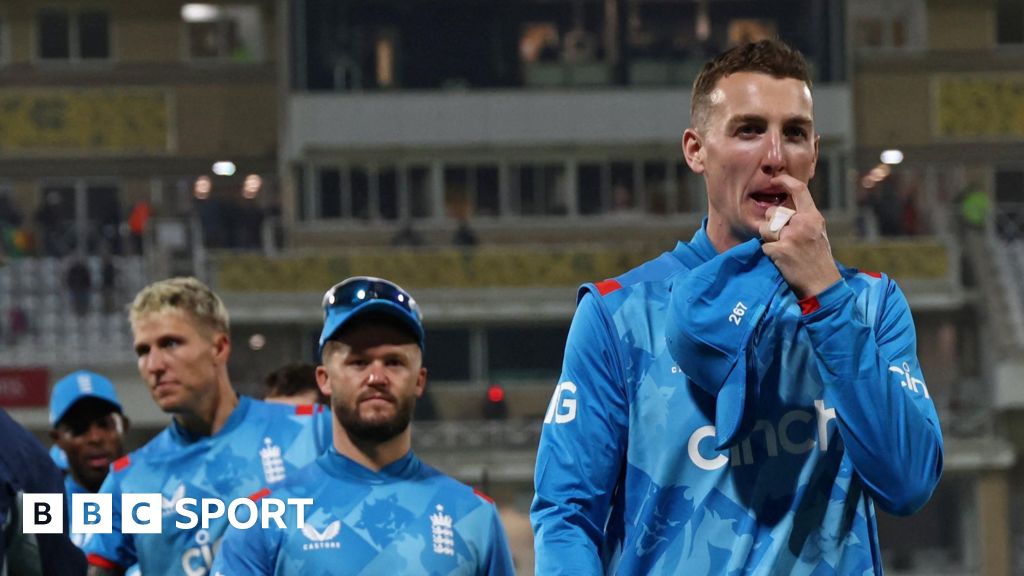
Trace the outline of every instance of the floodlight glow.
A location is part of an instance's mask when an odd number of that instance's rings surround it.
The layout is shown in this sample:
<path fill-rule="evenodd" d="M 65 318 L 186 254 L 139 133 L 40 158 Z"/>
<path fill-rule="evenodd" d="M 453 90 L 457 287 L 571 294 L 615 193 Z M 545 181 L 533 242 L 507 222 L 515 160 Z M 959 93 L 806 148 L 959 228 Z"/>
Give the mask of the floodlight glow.
<path fill-rule="evenodd" d="M 208 22 L 217 21 L 219 14 L 219 9 L 216 5 L 208 4 L 190 3 L 182 6 L 181 11 L 181 17 L 186 22 Z"/>
<path fill-rule="evenodd" d="M 880 158 L 881 162 L 888 165 L 898 165 L 903 161 L 904 155 L 901 150 L 895 149 L 890 149 L 882 152 Z"/>
<path fill-rule="evenodd" d="M 236 166 L 233 162 L 227 161 L 218 161 L 213 164 L 212 170 L 216 175 L 225 176 L 231 176 L 235 174 L 236 170 Z"/>

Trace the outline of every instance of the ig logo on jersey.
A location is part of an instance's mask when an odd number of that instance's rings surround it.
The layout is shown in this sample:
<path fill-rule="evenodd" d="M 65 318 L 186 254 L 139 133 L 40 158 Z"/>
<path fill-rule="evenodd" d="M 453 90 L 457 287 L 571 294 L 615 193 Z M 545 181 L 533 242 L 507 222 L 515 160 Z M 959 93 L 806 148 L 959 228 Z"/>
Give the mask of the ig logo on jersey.
<path fill-rule="evenodd" d="M 577 391 L 576 385 L 570 381 L 566 381 L 557 385 L 545 416 L 544 423 L 549 424 L 553 422 L 556 424 L 564 424 L 574 420 L 577 412 L 577 400 L 575 396 Z"/>

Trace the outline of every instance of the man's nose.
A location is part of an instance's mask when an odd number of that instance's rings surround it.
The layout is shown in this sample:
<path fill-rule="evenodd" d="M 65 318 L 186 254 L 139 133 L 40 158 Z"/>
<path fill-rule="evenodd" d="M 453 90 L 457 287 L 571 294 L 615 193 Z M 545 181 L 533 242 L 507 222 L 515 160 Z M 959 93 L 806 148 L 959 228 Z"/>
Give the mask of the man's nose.
<path fill-rule="evenodd" d="M 381 386 L 387 384 L 387 377 L 383 368 L 383 365 L 375 362 L 370 364 L 368 368 L 367 383 L 369 385 Z"/>
<path fill-rule="evenodd" d="M 145 357 L 143 360 L 143 369 L 148 373 L 158 373 L 163 371 L 165 367 L 165 361 L 162 353 L 158 350 L 151 350 Z"/>
<path fill-rule="evenodd" d="M 782 146 L 782 139 L 781 134 L 777 131 L 772 130 L 767 133 L 765 140 L 766 149 L 763 156 L 761 169 L 766 175 L 774 176 L 785 171 L 786 167 Z"/>

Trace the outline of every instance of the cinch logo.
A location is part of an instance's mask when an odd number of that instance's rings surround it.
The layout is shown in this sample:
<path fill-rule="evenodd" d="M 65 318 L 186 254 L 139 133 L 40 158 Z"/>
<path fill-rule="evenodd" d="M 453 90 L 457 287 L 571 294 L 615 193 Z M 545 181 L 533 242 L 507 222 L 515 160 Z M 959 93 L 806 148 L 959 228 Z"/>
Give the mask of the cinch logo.
<path fill-rule="evenodd" d="M 341 549 L 341 542 L 333 541 L 340 532 L 341 524 L 339 519 L 329 524 L 320 532 L 308 524 L 301 528 L 302 534 L 312 543 L 303 544 L 302 549 L 305 551 L 327 549 Z"/>
<path fill-rule="evenodd" d="M 576 385 L 569 381 L 557 384 L 545 416 L 544 423 L 549 424 L 553 422 L 556 424 L 562 424 L 570 422 L 575 419 L 577 411 L 577 401 L 575 397 L 577 390 Z"/>
<path fill-rule="evenodd" d="M 752 464 L 755 460 L 751 440 L 757 434 L 763 434 L 766 456 L 777 457 L 780 450 L 795 455 L 810 452 L 816 443 L 820 451 L 825 452 L 828 448 L 828 423 L 836 418 L 835 408 L 826 408 L 823 400 L 814 400 L 815 413 L 805 410 L 793 410 L 784 414 L 777 424 L 773 424 L 767 420 L 758 420 L 746 439 L 731 448 L 729 457 L 714 450 L 715 427 L 711 425 L 702 426 L 691 434 L 687 446 L 688 456 L 695 465 L 703 470 L 712 471 L 722 468 L 731 462 L 732 467 Z M 701 445 L 710 439 L 705 445 L 705 453 L 701 452 Z M 816 425 L 811 423 L 816 419 Z"/>
<path fill-rule="evenodd" d="M 185 550 L 181 557 L 180 565 L 187 576 L 206 576 L 212 566 L 214 557 L 218 551 L 220 546 L 221 540 L 219 539 L 211 544 L 211 536 L 208 530 L 199 530 L 194 537 L 195 546 Z"/>
<path fill-rule="evenodd" d="M 909 362 L 903 362 L 902 367 L 892 366 L 889 367 L 889 371 L 899 374 L 902 377 L 901 386 L 910 390 L 916 393 L 920 393 L 917 386 L 920 386 L 926 399 L 931 397 L 923 380 L 913 377 L 911 373 Z"/>
<path fill-rule="evenodd" d="M 217 498 L 183 498 L 183 486 L 175 490 L 173 511 L 180 518 L 173 524 L 178 530 L 208 529 L 212 520 L 226 517 L 231 527 L 247 529 L 259 523 L 263 529 L 268 529 L 272 520 L 280 529 L 286 529 L 284 518 L 287 508 L 291 506 L 295 508 L 296 527 L 303 528 L 305 507 L 314 504 L 311 498 L 260 498 L 258 503 L 248 498 L 236 498 L 228 504 Z M 161 493 L 125 493 L 121 495 L 121 532 L 125 534 L 162 534 L 163 517 L 168 501 Z M 108 534 L 112 532 L 113 507 L 111 494 L 98 494 L 83 493 L 72 495 L 71 534 Z M 23 499 L 25 511 L 22 524 L 23 532 L 27 534 L 58 534 L 63 531 L 64 494 L 36 493 L 25 493 Z M 239 514 L 239 509 L 245 509 L 246 513 Z"/>

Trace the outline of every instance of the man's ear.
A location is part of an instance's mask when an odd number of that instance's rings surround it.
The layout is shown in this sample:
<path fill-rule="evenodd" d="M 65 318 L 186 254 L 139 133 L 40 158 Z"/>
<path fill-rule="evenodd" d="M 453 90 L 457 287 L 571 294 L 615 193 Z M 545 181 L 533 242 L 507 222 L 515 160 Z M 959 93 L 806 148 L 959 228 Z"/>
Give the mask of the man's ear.
<path fill-rule="evenodd" d="M 681 145 L 684 157 L 689 167 L 694 173 L 701 174 L 705 171 L 705 153 L 702 139 L 699 133 L 693 128 L 687 128 L 683 135 Z"/>
<path fill-rule="evenodd" d="M 318 387 L 322 394 L 329 398 L 331 395 L 331 389 L 328 380 L 327 370 L 324 365 L 317 366 L 315 374 Z"/>
<path fill-rule="evenodd" d="M 230 355 L 231 348 L 231 344 L 229 336 L 222 332 L 215 333 L 213 338 L 214 352 L 216 359 L 226 364 Z"/>
<path fill-rule="evenodd" d="M 422 397 L 425 392 L 425 390 L 427 379 L 427 367 L 421 367 L 417 380 L 416 386 L 417 392 L 417 398 Z"/>

